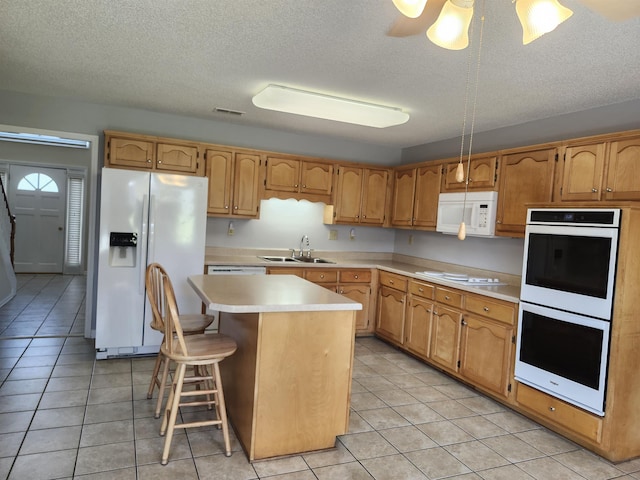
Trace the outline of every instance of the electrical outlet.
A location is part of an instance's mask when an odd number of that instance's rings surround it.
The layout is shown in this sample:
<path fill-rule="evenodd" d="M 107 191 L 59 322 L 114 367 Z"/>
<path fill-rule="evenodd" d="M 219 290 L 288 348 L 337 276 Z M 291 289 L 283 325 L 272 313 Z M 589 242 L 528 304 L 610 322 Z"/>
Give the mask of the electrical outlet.
<path fill-rule="evenodd" d="M 409 234 L 408 239 L 408 244 L 411 245 L 413 244 L 413 234 Z"/>
<path fill-rule="evenodd" d="M 354 241 L 356 237 L 355 233 L 355 229 L 353 228 L 351 229 L 350 230 L 349 237 L 351 241 Z"/>
<path fill-rule="evenodd" d="M 329 230 L 329 234 L 328 239 L 331 240 L 337 240 L 338 238 L 338 231 L 334 229 L 330 229 L 332 230 Z"/>
<path fill-rule="evenodd" d="M 233 236 L 234 234 L 234 227 L 232 222 L 230 222 L 228 226 L 227 235 L 229 236 Z"/>

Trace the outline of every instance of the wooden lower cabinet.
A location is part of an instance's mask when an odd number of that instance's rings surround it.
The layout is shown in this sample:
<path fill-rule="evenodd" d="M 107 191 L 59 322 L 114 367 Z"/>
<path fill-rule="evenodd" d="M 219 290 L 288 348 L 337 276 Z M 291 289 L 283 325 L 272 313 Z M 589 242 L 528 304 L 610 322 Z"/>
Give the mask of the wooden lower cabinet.
<path fill-rule="evenodd" d="M 431 349 L 430 360 L 443 368 L 454 372 L 458 372 L 458 363 L 462 316 L 462 311 L 436 304 L 432 322 Z"/>
<path fill-rule="evenodd" d="M 468 315 L 463 318 L 461 338 L 460 365 L 460 374 L 465 378 L 475 384 L 502 396 L 507 397 L 511 386 L 511 371 L 510 367 L 512 356 L 512 341 L 514 330 L 512 326 L 505 325 L 478 317 Z"/>
<path fill-rule="evenodd" d="M 378 297 L 376 333 L 391 341 L 397 345 L 403 345 L 404 329 L 405 305 L 406 293 L 402 291 L 386 286 L 381 286 L 379 290 Z"/>
<path fill-rule="evenodd" d="M 372 295 L 372 269 L 341 269 L 320 267 L 316 268 L 292 267 L 268 267 L 267 274 L 285 274 L 295 275 L 324 287 L 362 304 L 362 310 L 356 311 L 356 334 L 370 334 L 372 329 L 371 313 L 374 309 L 374 299 Z"/>

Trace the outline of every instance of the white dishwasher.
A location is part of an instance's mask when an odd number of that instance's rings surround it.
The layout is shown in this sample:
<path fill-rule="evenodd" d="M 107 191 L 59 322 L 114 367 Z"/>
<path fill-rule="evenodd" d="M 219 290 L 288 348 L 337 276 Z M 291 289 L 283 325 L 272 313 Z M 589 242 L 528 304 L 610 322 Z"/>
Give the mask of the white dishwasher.
<path fill-rule="evenodd" d="M 207 268 L 207 274 L 212 275 L 266 275 L 266 267 L 258 266 L 239 266 L 217 265 L 209 265 Z M 207 309 L 206 313 L 215 316 L 214 322 L 207 328 L 206 332 L 217 332 L 219 323 L 219 312 Z"/>

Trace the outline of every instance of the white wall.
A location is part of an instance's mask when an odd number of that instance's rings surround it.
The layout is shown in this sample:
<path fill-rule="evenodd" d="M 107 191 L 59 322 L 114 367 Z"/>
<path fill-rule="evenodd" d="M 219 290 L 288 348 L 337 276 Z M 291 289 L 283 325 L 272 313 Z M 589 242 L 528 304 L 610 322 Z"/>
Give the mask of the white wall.
<path fill-rule="evenodd" d="M 441 233 L 404 230 L 398 230 L 395 235 L 394 252 L 417 257 L 476 268 L 517 275 L 521 275 L 521 271 L 524 248 L 524 240 L 512 238 L 487 238 L 467 236 L 464 241 L 458 240 L 456 235 L 446 235 Z M 412 235 L 412 244 L 408 242 Z"/>
<path fill-rule="evenodd" d="M 376 227 L 359 227 L 323 224 L 324 203 L 313 203 L 306 201 L 271 199 L 261 201 L 261 212 L 259 220 L 232 220 L 234 228 L 234 236 L 227 236 L 230 219 L 212 217 L 208 218 L 206 246 L 212 246 L 238 248 L 257 248 L 280 249 L 299 248 L 301 236 L 308 235 L 311 248 L 320 251 L 345 251 L 392 252 L 394 246 L 395 230 Z M 328 240 L 329 230 L 338 230 L 338 240 Z M 350 229 L 355 231 L 355 240 L 349 240 Z"/>

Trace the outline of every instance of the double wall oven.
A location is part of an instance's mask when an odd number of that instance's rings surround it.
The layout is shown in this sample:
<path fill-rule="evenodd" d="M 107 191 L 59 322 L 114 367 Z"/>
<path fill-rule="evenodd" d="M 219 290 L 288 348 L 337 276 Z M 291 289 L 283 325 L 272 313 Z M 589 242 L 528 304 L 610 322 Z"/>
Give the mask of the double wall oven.
<path fill-rule="evenodd" d="M 621 211 L 617 209 L 566 209 L 546 208 L 529 210 L 527 220 L 518 331 L 515 376 L 517 380 L 598 415 L 604 416 L 608 356 L 615 284 L 618 241 Z"/>

